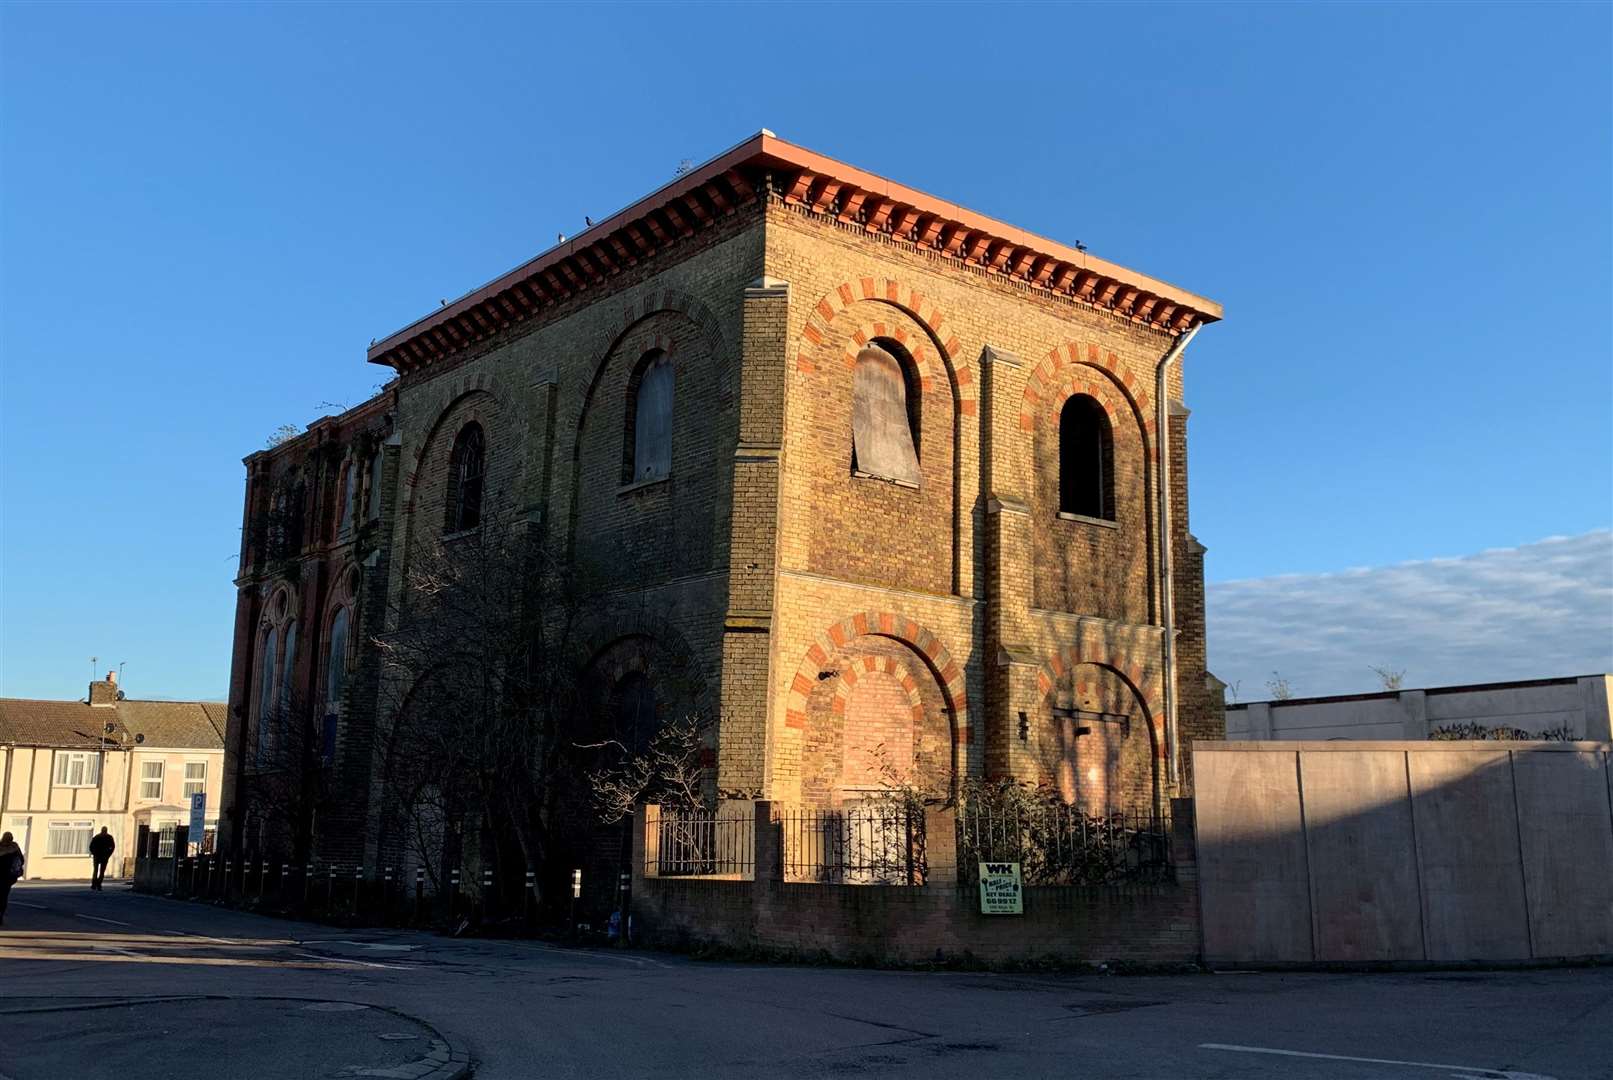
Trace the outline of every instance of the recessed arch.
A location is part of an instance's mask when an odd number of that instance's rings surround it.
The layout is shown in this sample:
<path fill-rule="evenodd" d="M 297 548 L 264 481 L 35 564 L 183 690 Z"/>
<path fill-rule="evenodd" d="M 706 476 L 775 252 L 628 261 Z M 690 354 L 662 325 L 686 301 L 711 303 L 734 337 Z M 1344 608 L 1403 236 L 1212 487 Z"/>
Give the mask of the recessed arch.
<path fill-rule="evenodd" d="M 1042 406 L 1052 404 L 1055 411 L 1072 393 L 1084 393 L 1097 399 L 1109 410 L 1112 418 L 1123 413 L 1133 417 L 1141 432 L 1146 455 L 1151 458 L 1158 456 L 1154 437 L 1155 423 L 1149 413 L 1150 399 L 1146 388 L 1130 369 L 1123 369 L 1119 357 L 1111 351 L 1102 350 L 1096 343 L 1071 341 L 1054 349 L 1032 371 L 1022 395 L 1019 424 L 1025 432 L 1034 432 L 1048 413 Z"/>
<path fill-rule="evenodd" d="M 949 374 L 959 415 L 974 417 L 978 415 L 978 397 L 972 370 L 958 360 L 961 344 L 956 336 L 945 330 L 946 318 L 932 300 L 919 290 L 895 279 L 861 277 L 853 281 L 844 282 L 827 293 L 810 310 L 801 332 L 803 340 L 813 346 L 821 346 L 830 339 L 830 328 L 837 318 L 847 310 L 866 301 L 898 308 L 919 323 L 927 332 L 943 371 Z M 804 348 L 796 357 L 797 371 L 810 374 L 818 368 L 814 360 Z M 917 359 L 917 348 L 910 346 Z"/>

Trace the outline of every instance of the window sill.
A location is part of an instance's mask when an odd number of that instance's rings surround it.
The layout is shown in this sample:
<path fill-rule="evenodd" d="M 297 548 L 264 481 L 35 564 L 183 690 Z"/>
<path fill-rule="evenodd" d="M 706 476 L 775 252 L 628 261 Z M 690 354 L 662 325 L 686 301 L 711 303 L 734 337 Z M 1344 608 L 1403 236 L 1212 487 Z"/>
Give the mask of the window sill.
<path fill-rule="evenodd" d="M 1057 515 L 1058 519 L 1083 524 L 1118 530 L 1120 526 L 1118 522 L 1112 520 L 1076 514 L 1060 511 Z"/>
<path fill-rule="evenodd" d="M 462 540 L 475 535 L 479 532 L 479 526 L 474 528 L 460 530 L 452 532 L 444 533 L 441 538 L 441 543 L 450 543 Z"/>
<path fill-rule="evenodd" d="M 670 475 L 655 478 L 637 481 L 625 484 L 618 489 L 619 496 L 642 491 L 661 485 L 669 483 L 671 479 Z"/>
<path fill-rule="evenodd" d="M 852 470 L 852 478 L 872 480 L 915 491 L 920 490 L 920 484 L 912 482 L 865 472 L 860 470 Z"/>

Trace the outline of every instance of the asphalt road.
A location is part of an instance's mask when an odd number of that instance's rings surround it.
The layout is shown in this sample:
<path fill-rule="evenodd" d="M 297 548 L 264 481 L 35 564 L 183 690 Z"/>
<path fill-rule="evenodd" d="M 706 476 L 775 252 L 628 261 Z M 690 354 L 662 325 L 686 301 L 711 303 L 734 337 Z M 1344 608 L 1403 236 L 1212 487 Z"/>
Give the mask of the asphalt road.
<path fill-rule="evenodd" d="M 464 941 L 411 932 L 345 931 L 131 894 L 124 887 L 18 885 L 0 940 L 0 1074 L 13 1080 L 405 1077 L 438 1065 L 454 1047 L 467 1051 L 479 1080 L 586 1077 L 951 1077 L 1324 1078 L 1330 1080 L 1613 1078 L 1613 968 L 1377 975 L 1245 974 L 1122 977 L 900 972 L 704 963 L 661 954 L 563 949 L 535 943 Z"/>

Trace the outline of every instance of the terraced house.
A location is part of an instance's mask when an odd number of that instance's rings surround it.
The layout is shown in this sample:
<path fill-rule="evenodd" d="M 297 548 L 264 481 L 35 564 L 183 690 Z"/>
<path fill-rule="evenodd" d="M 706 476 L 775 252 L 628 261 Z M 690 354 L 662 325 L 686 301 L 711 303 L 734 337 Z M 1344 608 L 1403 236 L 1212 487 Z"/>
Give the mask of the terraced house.
<path fill-rule="evenodd" d="M 377 858 L 373 680 L 360 623 L 386 618 L 354 598 L 385 595 L 430 544 L 477 528 L 483 508 L 502 504 L 560 546 L 598 561 L 597 603 L 579 662 L 611 707 L 656 718 L 689 707 L 719 718 L 706 762 L 712 787 L 817 808 L 856 803 L 894 772 L 943 797 L 963 776 L 1005 776 L 1057 786 L 1067 800 L 1092 809 L 1149 807 L 1184 791 L 1188 744 L 1223 735 L 1223 716 L 1206 691 L 1201 551 L 1189 528 L 1182 346 L 1222 308 L 1201 296 L 761 133 L 530 261 L 372 345 L 367 358 L 397 375 L 384 395 L 278 449 L 249 457 L 246 541 L 232 695 L 228 815 L 245 829 L 250 775 L 284 736 L 263 723 L 287 678 L 320 703 L 313 767 L 331 770 L 323 811 L 342 824 L 317 842 L 357 860 Z M 267 571 L 258 544 L 304 561 L 296 581 Z M 251 527 L 284 506 L 295 524 Z"/>

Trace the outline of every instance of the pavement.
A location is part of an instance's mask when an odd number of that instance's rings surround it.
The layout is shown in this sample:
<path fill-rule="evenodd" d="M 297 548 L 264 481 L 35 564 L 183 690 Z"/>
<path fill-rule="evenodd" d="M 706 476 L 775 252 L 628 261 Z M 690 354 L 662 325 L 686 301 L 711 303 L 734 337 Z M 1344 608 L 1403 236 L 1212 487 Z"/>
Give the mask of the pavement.
<path fill-rule="evenodd" d="M 585 1077 L 919 1077 L 1314 1078 L 1330 1080 L 1613 1078 L 1613 968 L 1375 974 L 1240 973 L 1158 976 L 1089 976 L 887 971 L 702 962 L 667 954 L 563 948 L 542 943 L 452 939 L 413 931 L 345 930 L 134 894 L 127 889 L 25 883 L 15 887 L 0 941 L 0 1077 L 16 1080 L 115 1077 L 119 1080 L 302 1080 L 355 1077 L 502 1080 Z"/>

